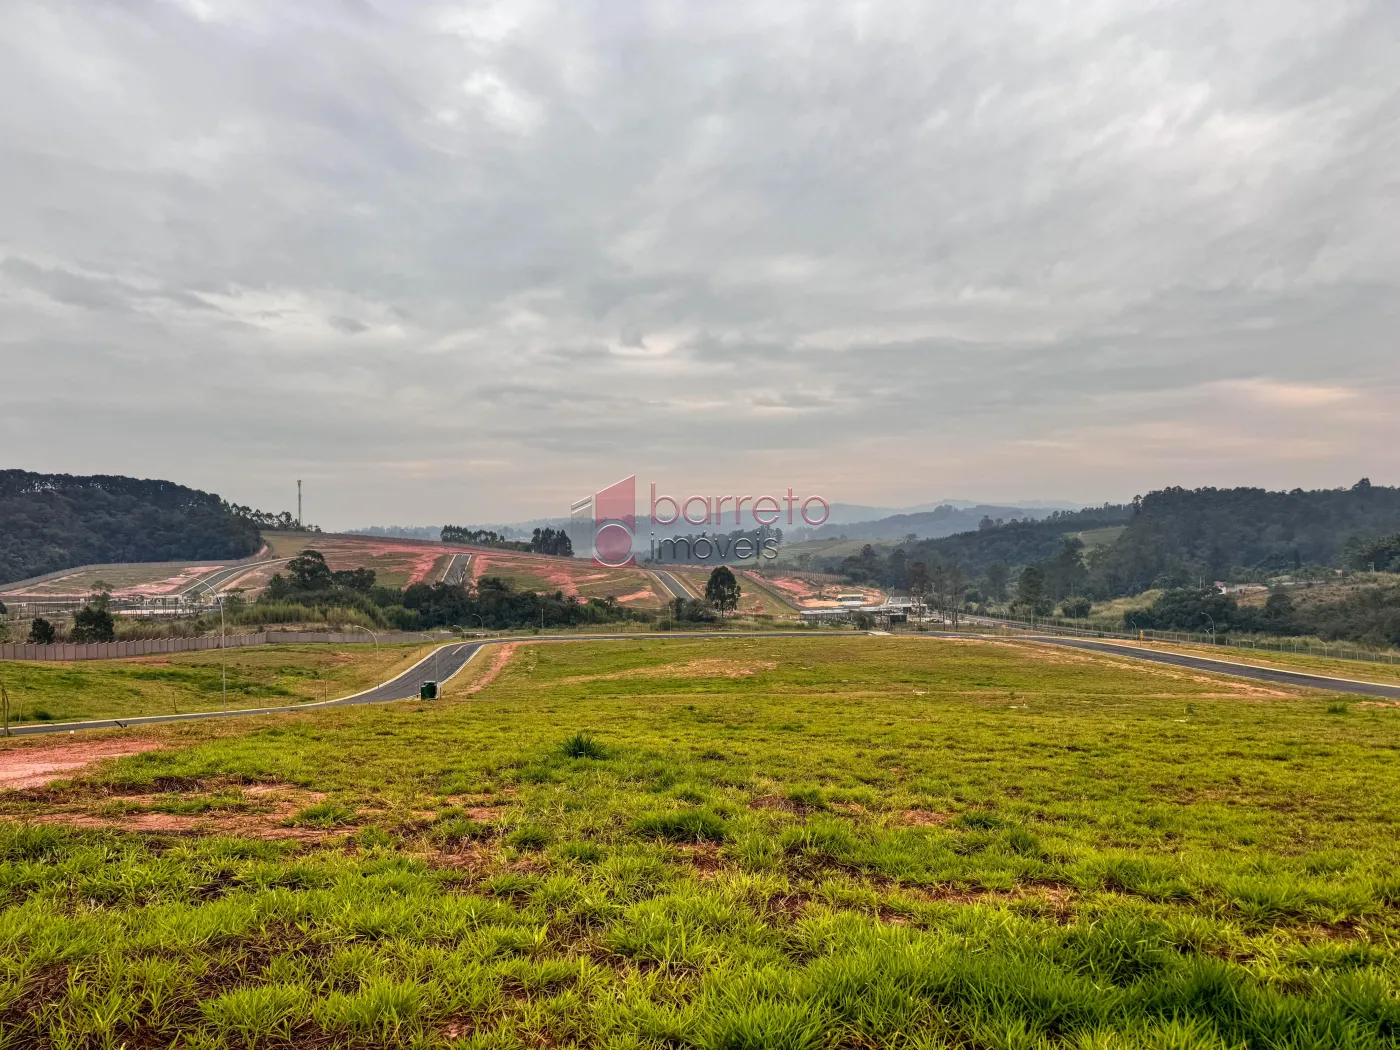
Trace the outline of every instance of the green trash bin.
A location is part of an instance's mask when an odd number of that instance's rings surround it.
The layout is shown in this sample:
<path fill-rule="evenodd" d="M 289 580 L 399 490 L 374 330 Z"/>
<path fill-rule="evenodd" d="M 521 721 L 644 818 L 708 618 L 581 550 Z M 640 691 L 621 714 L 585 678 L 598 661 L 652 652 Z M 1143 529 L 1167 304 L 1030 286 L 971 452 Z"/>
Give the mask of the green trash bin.
<path fill-rule="evenodd" d="M 424 681 L 420 688 L 420 700 L 434 700 L 438 698 L 438 683 L 434 681 Z"/>

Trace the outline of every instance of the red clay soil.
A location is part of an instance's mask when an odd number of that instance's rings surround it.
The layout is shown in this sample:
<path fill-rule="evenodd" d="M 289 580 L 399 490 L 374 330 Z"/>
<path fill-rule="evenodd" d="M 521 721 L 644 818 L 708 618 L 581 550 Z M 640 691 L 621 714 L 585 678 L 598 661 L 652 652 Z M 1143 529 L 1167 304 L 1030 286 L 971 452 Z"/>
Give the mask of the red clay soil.
<path fill-rule="evenodd" d="M 155 741 L 123 738 L 92 741 L 63 741 L 59 743 L 12 747 L 0 751 L 0 789 L 21 789 L 41 787 L 53 780 L 63 778 L 97 761 L 128 756 L 159 748 L 161 744 Z"/>
<path fill-rule="evenodd" d="M 480 691 L 497 677 L 514 652 L 519 643 L 509 643 L 500 646 L 493 654 L 491 664 L 486 673 L 466 690 L 469 695 Z"/>

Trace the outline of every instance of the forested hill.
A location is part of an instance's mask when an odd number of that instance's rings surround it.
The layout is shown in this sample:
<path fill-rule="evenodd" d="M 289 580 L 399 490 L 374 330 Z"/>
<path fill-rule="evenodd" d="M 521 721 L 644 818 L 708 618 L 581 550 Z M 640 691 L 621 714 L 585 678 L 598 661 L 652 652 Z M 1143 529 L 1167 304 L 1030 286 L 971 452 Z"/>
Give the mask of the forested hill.
<path fill-rule="evenodd" d="M 1154 492 L 1134 502 L 1137 509 L 1126 531 L 1106 556 L 1102 569 L 1117 578 L 1123 588 L 1142 590 L 1169 578 L 1219 580 L 1240 569 L 1280 574 L 1305 565 L 1343 566 L 1350 543 L 1400 531 L 1400 488 L 1375 486 L 1365 479 L 1346 489 L 1276 492 L 1253 488 L 1187 490 L 1177 487 Z"/>
<path fill-rule="evenodd" d="M 898 559 L 882 559 L 876 551 L 825 567 L 898 586 L 902 566 L 920 561 L 959 567 L 975 580 L 996 563 L 1012 571 L 1070 557 L 1062 548 L 1082 534 L 1091 543 L 1071 558 L 1077 567 L 1066 578 L 1078 592 L 1104 597 L 1207 581 L 1276 576 L 1304 566 L 1346 566 L 1357 559 L 1356 551 L 1400 533 L 1400 488 L 1375 486 L 1365 479 L 1348 489 L 1272 492 L 1261 489 L 1169 488 L 1135 499 L 1132 504 L 1058 513 L 1043 521 L 1009 523 L 909 545 Z M 1114 524 L 1126 527 L 1093 537 L 1090 533 Z"/>
<path fill-rule="evenodd" d="M 1011 567 L 1033 564 L 1056 554 L 1061 548 L 1066 534 L 1078 534 L 1127 524 L 1133 513 L 1132 505 L 1106 505 L 1077 511 L 1058 511 L 1043 519 L 1014 521 L 913 544 L 906 553 L 909 561 L 941 562 L 962 567 L 965 572 L 976 578 L 984 574 L 991 565 L 999 563 Z"/>
<path fill-rule="evenodd" d="M 234 559 L 255 554 L 262 543 L 257 525 L 213 494 L 165 481 L 106 476 L 45 475 L 18 470 L 0 470 L 0 584 L 82 564 L 122 562 Z"/>

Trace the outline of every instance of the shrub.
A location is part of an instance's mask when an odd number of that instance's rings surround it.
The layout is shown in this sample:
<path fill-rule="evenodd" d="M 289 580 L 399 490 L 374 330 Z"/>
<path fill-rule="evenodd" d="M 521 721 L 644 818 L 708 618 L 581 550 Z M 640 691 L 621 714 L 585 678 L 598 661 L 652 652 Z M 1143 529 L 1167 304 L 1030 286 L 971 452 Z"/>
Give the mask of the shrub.
<path fill-rule="evenodd" d="M 632 831 L 640 837 L 665 839 L 676 842 L 721 842 L 727 838 L 728 830 L 725 821 L 713 812 L 701 809 L 645 815 L 632 822 Z"/>
<path fill-rule="evenodd" d="M 562 753 L 567 757 L 573 759 L 585 758 L 599 760 L 608 757 L 608 752 L 604 745 L 595 738 L 583 732 L 578 732 L 558 745 Z"/>

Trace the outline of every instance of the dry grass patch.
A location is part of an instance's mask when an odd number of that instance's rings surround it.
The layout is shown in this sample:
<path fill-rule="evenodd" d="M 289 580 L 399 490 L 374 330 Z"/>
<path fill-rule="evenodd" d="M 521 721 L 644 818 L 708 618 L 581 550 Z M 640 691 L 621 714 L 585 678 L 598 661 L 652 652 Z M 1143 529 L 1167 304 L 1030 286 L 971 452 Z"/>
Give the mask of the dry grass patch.
<path fill-rule="evenodd" d="M 716 658 L 702 658 L 679 664 L 674 663 L 657 666 L 639 667 L 605 674 L 576 676 L 560 679 L 560 684 L 581 684 L 590 682 L 644 679 L 744 678 L 765 671 L 775 670 L 778 665 L 775 661 L 755 660 L 739 660 Z"/>

